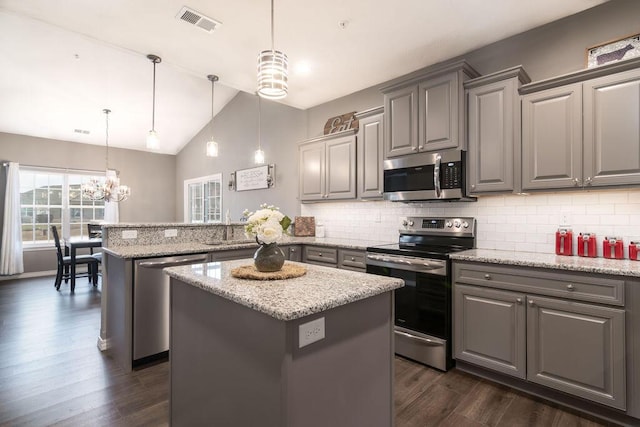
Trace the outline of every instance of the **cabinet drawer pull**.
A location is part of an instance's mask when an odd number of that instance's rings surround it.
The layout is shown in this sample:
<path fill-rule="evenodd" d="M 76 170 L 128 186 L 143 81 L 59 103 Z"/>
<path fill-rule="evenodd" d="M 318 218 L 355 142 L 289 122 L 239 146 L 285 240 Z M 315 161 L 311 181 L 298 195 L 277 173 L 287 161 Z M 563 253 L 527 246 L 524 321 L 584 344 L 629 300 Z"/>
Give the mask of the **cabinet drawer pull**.
<path fill-rule="evenodd" d="M 566 287 L 568 291 L 573 291 L 575 290 L 575 286 L 572 284 L 568 284 Z"/>
<path fill-rule="evenodd" d="M 321 257 L 322 256 L 322 252 L 319 252 L 318 255 L 319 256 Z"/>
<path fill-rule="evenodd" d="M 295 251 L 295 248 L 291 248 L 290 251 L 292 253 L 296 252 Z"/>
<path fill-rule="evenodd" d="M 516 303 L 520 305 L 524 302 L 523 301 L 522 298 L 516 298 Z"/>
<path fill-rule="evenodd" d="M 351 261 L 355 261 L 355 257 L 351 257 Z"/>
<path fill-rule="evenodd" d="M 486 280 L 491 280 L 491 278 L 492 278 L 490 274 L 485 274 L 484 277 Z"/>

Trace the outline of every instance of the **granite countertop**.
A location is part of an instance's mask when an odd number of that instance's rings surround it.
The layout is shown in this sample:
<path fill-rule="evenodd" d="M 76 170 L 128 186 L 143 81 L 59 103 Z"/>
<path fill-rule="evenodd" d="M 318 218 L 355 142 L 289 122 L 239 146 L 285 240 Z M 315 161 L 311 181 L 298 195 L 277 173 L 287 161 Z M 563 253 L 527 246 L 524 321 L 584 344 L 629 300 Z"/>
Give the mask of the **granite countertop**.
<path fill-rule="evenodd" d="M 229 250 L 249 248 L 257 248 L 256 242 L 252 240 L 245 240 L 227 241 L 221 240 L 209 244 L 196 242 L 192 243 L 185 243 L 165 244 L 104 247 L 103 250 L 109 254 L 121 258 L 128 259 L 187 254 L 211 252 Z M 278 245 L 304 244 L 333 247 L 339 247 L 347 249 L 363 250 L 370 246 L 385 244 L 391 243 L 389 242 L 332 238 L 302 237 L 295 237 L 293 236 L 284 238 Z"/>
<path fill-rule="evenodd" d="M 165 273 L 176 279 L 283 321 L 293 320 L 397 289 L 403 286 L 403 281 L 399 279 L 288 261 L 287 263 L 305 266 L 308 272 L 302 277 L 283 280 L 254 280 L 233 278 L 230 274 L 232 269 L 243 265 L 252 264 L 253 259 L 238 260 L 165 268 Z"/>
<path fill-rule="evenodd" d="M 481 262 L 495 264 L 535 267 L 569 271 L 616 275 L 623 276 L 640 277 L 640 261 L 626 260 L 617 260 L 602 258 L 590 258 L 575 256 L 562 256 L 550 254 L 482 249 L 474 249 L 451 254 L 453 260 Z"/>

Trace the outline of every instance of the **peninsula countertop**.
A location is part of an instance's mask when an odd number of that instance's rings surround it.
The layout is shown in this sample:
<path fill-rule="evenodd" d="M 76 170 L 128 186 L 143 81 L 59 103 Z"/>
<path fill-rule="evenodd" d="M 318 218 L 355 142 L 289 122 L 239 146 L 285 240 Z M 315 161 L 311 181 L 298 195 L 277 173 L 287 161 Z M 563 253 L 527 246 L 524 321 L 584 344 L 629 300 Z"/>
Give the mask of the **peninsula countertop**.
<path fill-rule="evenodd" d="M 451 254 L 452 260 L 481 262 L 485 263 L 518 266 L 534 267 L 570 271 L 633 277 L 640 277 L 640 261 L 626 259 L 620 260 L 601 258 L 593 258 L 574 256 L 563 256 L 552 254 L 483 249 L 474 249 Z"/>
<path fill-rule="evenodd" d="M 152 244 L 108 247 L 102 249 L 115 257 L 127 259 L 190 254 L 249 248 L 258 248 L 257 243 L 252 240 L 244 239 L 242 240 L 219 240 L 208 243 L 201 242 Z M 386 241 L 356 240 L 352 239 L 334 238 L 304 237 L 288 237 L 278 242 L 280 246 L 301 244 L 334 247 L 339 247 L 348 249 L 363 250 L 370 246 L 393 243 Z"/>
<path fill-rule="evenodd" d="M 226 261 L 167 268 L 163 271 L 171 277 L 280 320 L 285 321 L 293 320 L 378 295 L 404 286 L 404 282 L 400 279 L 314 265 L 297 263 L 286 261 L 290 263 L 303 266 L 308 270 L 302 277 L 280 280 L 260 280 L 240 279 L 231 276 L 231 270 L 237 267 L 253 263 L 252 259 Z"/>

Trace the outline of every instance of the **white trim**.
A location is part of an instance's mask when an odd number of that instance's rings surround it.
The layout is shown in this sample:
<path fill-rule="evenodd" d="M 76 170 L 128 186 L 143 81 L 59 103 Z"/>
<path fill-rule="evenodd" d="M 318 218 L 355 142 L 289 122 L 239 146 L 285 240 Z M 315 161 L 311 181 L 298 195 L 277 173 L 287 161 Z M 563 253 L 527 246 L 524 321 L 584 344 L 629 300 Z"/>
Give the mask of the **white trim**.
<path fill-rule="evenodd" d="M 40 277 L 55 276 L 58 270 L 49 270 L 45 271 L 30 272 L 13 275 L 0 275 L 0 281 L 12 280 L 17 279 L 36 278 Z"/>
<path fill-rule="evenodd" d="M 223 210 L 222 205 L 222 191 L 223 187 L 222 184 L 223 182 L 222 173 L 214 174 L 200 177 L 184 180 L 183 195 L 183 221 L 186 223 L 195 223 L 190 220 L 189 192 L 189 185 L 199 183 L 203 185 L 209 181 L 213 181 L 218 180 L 220 183 L 221 192 L 220 195 L 220 206 L 221 218 L 219 222 L 211 222 L 214 223 L 222 223 L 222 214 Z M 203 219 L 203 221 L 197 223 L 205 223 Z M 204 210 L 203 213 L 204 216 Z"/>
<path fill-rule="evenodd" d="M 97 346 L 100 351 L 104 351 L 108 350 L 110 346 L 110 342 L 109 339 L 103 339 L 103 338 L 99 336 L 97 342 Z"/>

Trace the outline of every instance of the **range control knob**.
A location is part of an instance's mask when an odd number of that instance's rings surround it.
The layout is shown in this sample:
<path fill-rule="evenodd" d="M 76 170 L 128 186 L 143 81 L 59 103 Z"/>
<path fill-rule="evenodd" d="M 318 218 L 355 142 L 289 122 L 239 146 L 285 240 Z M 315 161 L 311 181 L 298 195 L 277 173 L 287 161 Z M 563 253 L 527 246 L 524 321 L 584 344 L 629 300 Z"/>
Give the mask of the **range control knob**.
<path fill-rule="evenodd" d="M 455 228 L 460 228 L 461 224 L 459 220 L 458 222 L 457 219 L 454 223 Z"/>
<path fill-rule="evenodd" d="M 445 225 L 446 225 L 447 228 L 451 228 L 453 225 L 454 224 L 450 221 L 447 221 Z"/>
<path fill-rule="evenodd" d="M 414 224 L 415 223 L 411 220 L 406 220 L 406 219 L 402 221 L 402 225 L 405 227 L 409 226 L 413 226 Z"/>
<path fill-rule="evenodd" d="M 462 227 L 464 228 L 468 228 L 469 227 L 469 223 L 465 221 L 462 223 Z"/>
<path fill-rule="evenodd" d="M 409 220 L 408 223 L 409 226 L 413 226 L 414 224 L 415 223 L 411 220 Z"/>

